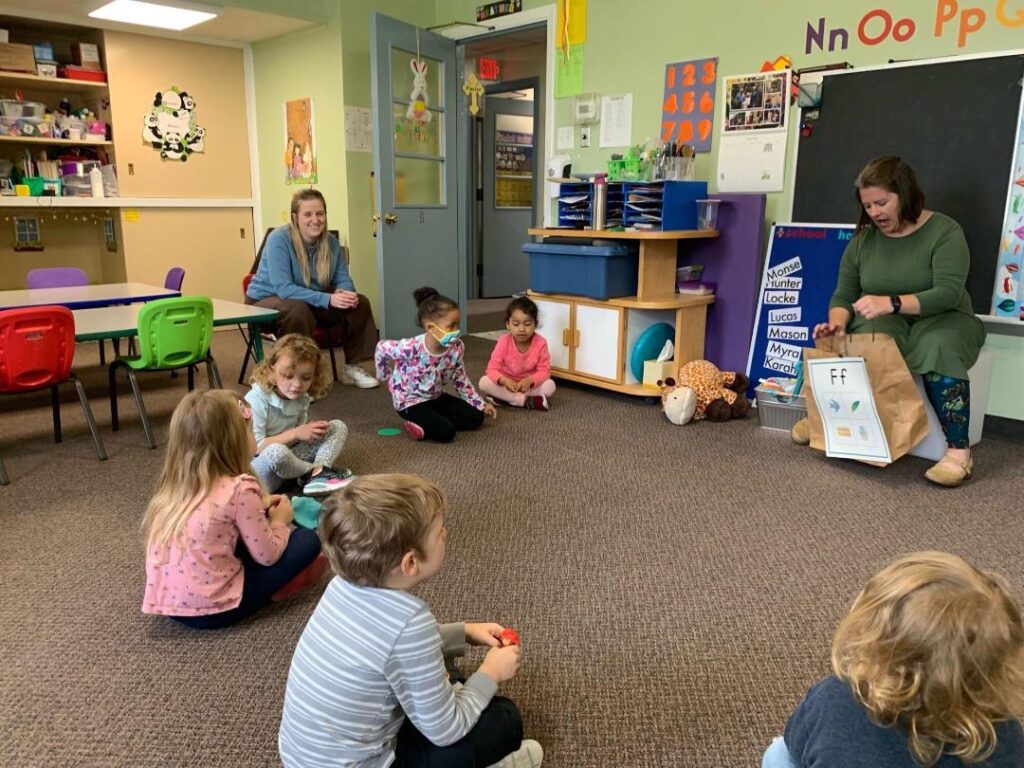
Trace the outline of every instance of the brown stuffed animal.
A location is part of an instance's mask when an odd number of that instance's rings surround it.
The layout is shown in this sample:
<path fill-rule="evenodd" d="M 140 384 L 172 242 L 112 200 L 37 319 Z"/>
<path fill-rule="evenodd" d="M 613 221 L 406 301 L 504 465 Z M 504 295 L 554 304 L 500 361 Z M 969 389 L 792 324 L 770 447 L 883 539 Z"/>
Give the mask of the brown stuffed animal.
<path fill-rule="evenodd" d="M 745 416 L 749 410 L 750 406 L 745 394 L 748 383 L 747 375 L 736 372 L 723 372 L 707 360 L 697 360 L 681 365 L 678 374 L 678 383 L 670 379 L 659 383 L 663 388 L 662 394 L 663 410 L 671 422 L 678 424 L 684 424 L 691 420 L 707 419 L 713 422 L 721 422 Z"/>

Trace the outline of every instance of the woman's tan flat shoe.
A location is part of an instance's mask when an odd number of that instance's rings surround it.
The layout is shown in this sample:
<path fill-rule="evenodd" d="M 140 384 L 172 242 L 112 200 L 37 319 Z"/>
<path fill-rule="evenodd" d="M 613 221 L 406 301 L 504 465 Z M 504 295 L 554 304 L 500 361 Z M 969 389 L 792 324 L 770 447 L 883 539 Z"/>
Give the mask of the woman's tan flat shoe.
<path fill-rule="evenodd" d="M 793 441 L 799 445 L 809 445 L 810 441 L 809 428 L 808 420 L 806 417 L 796 422 L 791 429 L 790 434 Z"/>
<path fill-rule="evenodd" d="M 941 460 L 926 471 L 925 476 L 931 482 L 948 487 L 957 487 L 967 478 L 971 475 L 973 468 L 973 457 L 969 455 L 965 463 L 947 454 Z"/>

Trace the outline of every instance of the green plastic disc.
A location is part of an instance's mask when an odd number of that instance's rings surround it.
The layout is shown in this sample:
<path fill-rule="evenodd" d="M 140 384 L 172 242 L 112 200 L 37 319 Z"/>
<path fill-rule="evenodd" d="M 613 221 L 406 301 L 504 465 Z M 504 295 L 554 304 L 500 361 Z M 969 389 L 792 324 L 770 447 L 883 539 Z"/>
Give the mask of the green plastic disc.
<path fill-rule="evenodd" d="M 378 435 L 383 436 L 393 436 L 400 435 L 402 431 L 401 429 L 392 427 L 386 427 L 378 430 Z"/>

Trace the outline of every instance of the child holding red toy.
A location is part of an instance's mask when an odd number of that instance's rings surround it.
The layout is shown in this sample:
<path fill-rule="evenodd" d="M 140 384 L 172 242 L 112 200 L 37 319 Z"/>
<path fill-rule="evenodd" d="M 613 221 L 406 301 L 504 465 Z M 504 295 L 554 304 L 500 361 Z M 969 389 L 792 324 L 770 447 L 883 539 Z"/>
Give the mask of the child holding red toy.
<path fill-rule="evenodd" d="M 279 738 L 280 757 L 286 768 L 311 765 L 494 766 L 501 768 L 540 768 L 543 753 L 538 742 L 522 739 L 524 724 L 513 701 L 496 695 L 498 684 L 516 677 L 522 658 L 517 636 L 495 623 L 439 625 L 427 605 L 408 591 L 439 572 L 445 557 L 445 499 L 438 486 L 418 476 L 395 474 L 359 477 L 325 501 L 319 529 L 324 551 L 338 577 L 332 580 L 300 638 L 289 671 Z M 463 682 L 451 683 L 445 661 L 464 652 L 467 643 L 490 647 L 479 669 Z"/>

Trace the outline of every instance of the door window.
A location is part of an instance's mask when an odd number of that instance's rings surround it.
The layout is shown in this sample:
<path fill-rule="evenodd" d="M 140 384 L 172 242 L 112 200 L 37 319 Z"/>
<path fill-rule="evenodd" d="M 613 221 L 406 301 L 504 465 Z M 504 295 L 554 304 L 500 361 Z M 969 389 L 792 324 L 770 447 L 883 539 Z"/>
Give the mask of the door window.
<path fill-rule="evenodd" d="M 391 51 L 391 80 L 395 205 L 400 206 L 444 206 L 446 197 L 444 165 L 446 161 L 444 147 L 446 126 L 443 82 L 446 75 L 443 62 L 426 56 L 418 57 L 423 66 L 416 67 L 417 56 L 414 52 L 395 47 Z"/>
<path fill-rule="evenodd" d="M 532 116 L 525 115 L 505 114 L 495 112 L 495 136 L 494 203 L 496 208 L 532 208 L 533 180 L 533 134 L 534 120 Z"/>

